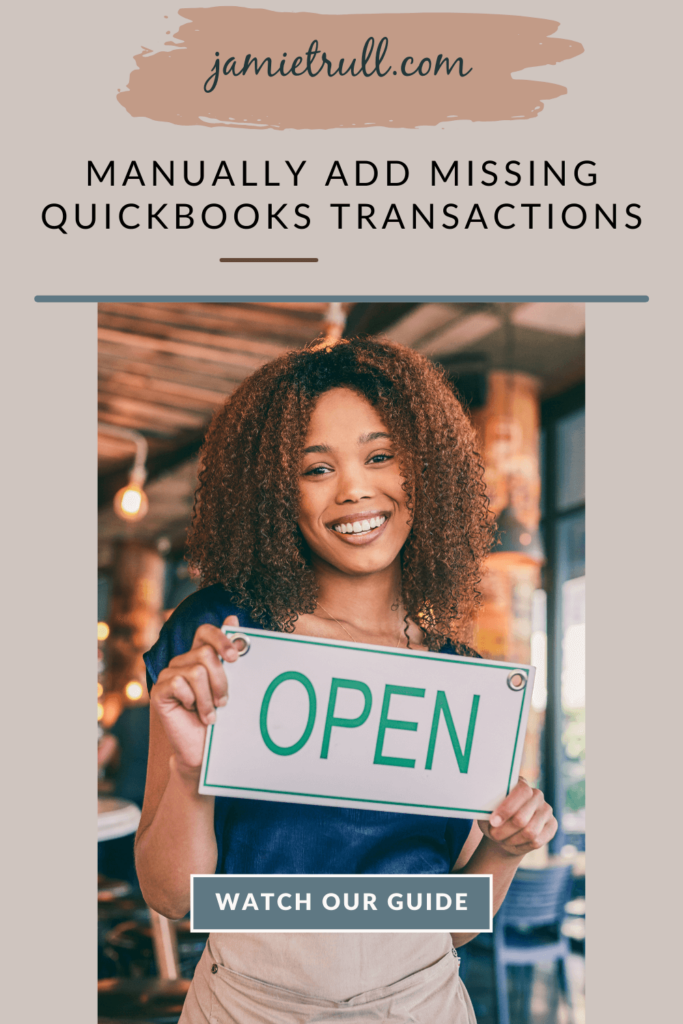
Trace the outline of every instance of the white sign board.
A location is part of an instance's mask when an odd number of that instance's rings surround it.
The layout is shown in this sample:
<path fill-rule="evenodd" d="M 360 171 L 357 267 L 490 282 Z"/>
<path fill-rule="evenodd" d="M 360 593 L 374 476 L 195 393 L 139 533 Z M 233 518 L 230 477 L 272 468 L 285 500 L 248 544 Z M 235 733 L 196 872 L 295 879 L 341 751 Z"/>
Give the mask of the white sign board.
<path fill-rule="evenodd" d="M 238 661 L 227 666 L 229 698 L 207 733 L 199 792 L 203 794 L 455 817 L 482 818 L 489 815 L 517 782 L 535 670 L 527 666 L 246 629 L 242 630 L 251 647 Z"/>

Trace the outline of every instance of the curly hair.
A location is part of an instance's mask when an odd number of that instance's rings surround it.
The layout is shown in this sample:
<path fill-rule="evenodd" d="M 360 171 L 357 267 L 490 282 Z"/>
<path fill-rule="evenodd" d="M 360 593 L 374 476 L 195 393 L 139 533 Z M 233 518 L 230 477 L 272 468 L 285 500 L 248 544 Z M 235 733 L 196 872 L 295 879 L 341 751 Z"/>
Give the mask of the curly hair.
<path fill-rule="evenodd" d="M 492 543 L 493 527 L 474 430 L 442 370 L 416 352 L 383 339 L 349 338 L 332 345 L 320 340 L 262 366 L 236 389 L 212 420 L 200 456 L 199 482 L 188 540 L 188 561 L 203 586 L 221 584 L 237 605 L 244 607 L 263 627 L 291 633 L 298 615 L 315 612 L 317 588 L 306 545 L 297 524 L 302 453 L 312 410 L 318 398 L 331 388 L 346 387 L 366 398 L 382 416 L 396 449 L 411 517 L 411 531 L 401 553 L 402 599 L 408 616 L 420 624 L 430 650 L 466 640 L 480 596 L 478 591 L 482 562 Z"/>

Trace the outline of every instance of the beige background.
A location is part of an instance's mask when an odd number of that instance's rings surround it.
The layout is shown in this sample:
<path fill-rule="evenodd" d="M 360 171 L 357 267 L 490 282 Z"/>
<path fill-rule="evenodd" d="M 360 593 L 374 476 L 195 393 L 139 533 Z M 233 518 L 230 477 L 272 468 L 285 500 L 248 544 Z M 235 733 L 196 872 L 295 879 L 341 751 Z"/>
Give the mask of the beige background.
<path fill-rule="evenodd" d="M 562 35 L 584 43 L 586 54 L 556 67 L 523 73 L 567 84 L 569 92 L 531 121 L 395 131 L 387 129 L 237 134 L 133 120 L 115 100 L 142 45 L 157 46 L 167 2 L 51 5 L 40 0 L 5 15 L 5 136 L 11 135 L 4 169 L 3 225 L 11 240 L 4 261 L 3 436 L 4 448 L 4 817 L 13 821 L 3 845 L 7 927 L 17 957 L 2 994 L 8 1020 L 90 1022 L 96 1021 L 94 709 L 96 306 L 35 305 L 35 293 L 280 294 L 520 294 L 649 293 L 649 305 L 588 306 L 589 724 L 590 942 L 588 960 L 588 1006 L 591 1021 L 667 1020 L 679 1000 L 674 991 L 673 897 L 677 868 L 679 718 L 672 712 L 679 685 L 676 605 L 680 586 L 671 563 L 679 548 L 680 453 L 675 445 L 679 322 L 673 261 L 681 246 L 673 226 L 678 200 L 673 189 L 677 5 L 666 3 L 606 5 L 564 0 L 516 3 L 513 13 L 556 18 Z M 470 232 L 336 232 L 324 227 L 272 237 L 282 255 L 320 256 L 317 266 L 221 266 L 221 255 L 260 255 L 268 237 L 255 231 L 234 235 L 206 232 L 48 233 L 39 222 L 45 202 L 87 202 L 86 159 L 306 159 L 317 169 L 337 159 L 404 159 L 412 165 L 433 159 L 595 159 L 601 185 L 580 191 L 579 200 L 643 204 L 644 226 L 638 231 Z M 417 3 L 306 3 L 310 10 L 411 10 Z M 459 202 L 474 202 L 482 191 L 506 201 L 543 201 L 538 192 L 470 189 Z M 511 14 L 511 4 L 467 1 L 464 11 Z M 424 201 L 426 190 L 392 189 L 405 202 Z M 383 203 L 379 191 L 366 189 L 360 200 Z M 66 897 L 73 909 L 68 921 L 56 909 Z M 458 10 L 457 4 L 431 2 L 431 10 Z M 189 202 L 177 187 L 168 199 Z M 108 188 L 97 201 L 119 200 Z M 566 188 L 557 200 L 577 198 Z M 309 187 L 305 201 L 319 202 Z"/>
<path fill-rule="evenodd" d="M 21 90 L 14 112 L 25 143 L 39 131 L 40 144 L 30 160 L 23 144 L 16 155 L 22 201 L 17 204 L 26 254 L 30 253 L 32 293 L 171 294 L 337 293 L 510 294 L 556 292 L 573 293 L 650 292 L 657 284 L 653 228 L 662 212 L 661 166 L 664 145 L 660 125 L 667 90 L 662 78 L 664 35 L 654 53 L 641 24 L 615 15 L 597 16 L 594 3 L 526 0 L 514 9 L 521 14 L 556 18 L 561 36 L 582 42 L 586 53 L 553 67 L 530 69 L 519 76 L 564 84 L 569 94 L 548 102 L 542 114 L 531 120 L 490 123 L 459 122 L 417 129 L 366 128 L 320 131 L 239 131 L 167 124 L 130 116 L 115 99 L 117 89 L 126 87 L 136 52 L 164 44 L 170 2 L 122 0 L 115 9 L 69 0 L 70 21 L 46 4 L 30 23 L 31 55 L 21 53 Z M 639 230 L 499 230 L 338 230 L 330 202 L 369 202 L 386 209 L 391 201 L 403 204 L 454 201 L 465 208 L 479 200 L 490 208 L 497 202 L 544 202 L 552 195 L 555 202 L 642 203 L 644 223 Z M 212 202 L 310 202 L 316 219 L 308 230 L 207 230 L 200 226 L 187 231 L 70 229 L 67 236 L 43 228 L 39 215 L 46 203 L 137 202 Z M 185 187 L 87 186 L 87 159 L 100 167 L 114 157 L 123 169 L 132 158 L 150 169 L 152 160 L 205 160 L 207 169 L 226 159 L 232 167 L 245 159 L 260 169 L 267 158 L 274 169 L 307 159 L 299 188 Z M 599 178 L 596 187 L 430 188 L 430 159 L 449 164 L 457 157 L 462 160 L 596 160 Z M 412 169 L 411 180 L 401 188 L 324 186 L 323 181 L 334 161 L 403 159 Z M 220 256 L 257 256 L 318 256 L 318 265 L 262 267 L 219 264 Z M 510 3 L 467 2 L 467 10 L 510 14 Z M 421 4 L 373 3 L 378 10 L 417 9 Z M 368 10 L 370 3 L 342 3 L 342 10 Z M 334 4 L 307 3 L 313 9 L 334 9 Z M 434 9 L 457 9 L 457 4 L 433 3 Z M 300 4 L 273 3 L 280 10 Z"/>

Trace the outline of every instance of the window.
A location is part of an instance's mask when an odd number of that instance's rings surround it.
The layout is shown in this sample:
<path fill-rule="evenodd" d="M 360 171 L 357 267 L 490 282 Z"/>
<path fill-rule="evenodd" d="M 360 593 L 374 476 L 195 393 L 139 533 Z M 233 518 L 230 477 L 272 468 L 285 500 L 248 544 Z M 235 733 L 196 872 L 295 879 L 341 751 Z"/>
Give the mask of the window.
<path fill-rule="evenodd" d="M 565 394 L 545 403 L 542 410 L 543 532 L 547 558 L 544 574 L 547 614 L 547 701 L 544 746 L 544 784 L 547 797 L 554 807 L 561 826 L 552 848 L 557 851 L 565 842 L 568 833 L 572 842 L 584 832 L 585 808 L 585 408 L 585 391 L 583 383 Z"/>

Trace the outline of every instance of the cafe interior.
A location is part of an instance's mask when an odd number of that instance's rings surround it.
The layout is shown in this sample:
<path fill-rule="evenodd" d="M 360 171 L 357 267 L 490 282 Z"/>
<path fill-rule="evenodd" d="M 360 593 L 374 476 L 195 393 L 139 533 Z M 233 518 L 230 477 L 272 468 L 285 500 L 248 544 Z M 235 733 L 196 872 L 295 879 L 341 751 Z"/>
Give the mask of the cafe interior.
<path fill-rule="evenodd" d="M 521 773 L 530 784 L 541 787 L 561 824 L 550 845 L 525 857 L 490 934 L 483 934 L 461 949 L 463 975 L 480 1024 L 582 1024 L 584 1018 L 585 892 L 585 719 L 584 678 L 585 578 L 584 555 L 585 307 L 577 302 L 489 303 L 341 302 L 160 303 L 101 303 L 98 310 L 98 679 L 98 979 L 100 1024 L 176 1022 L 207 935 L 190 931 L 189 919 L 171 922 L 146 906 L 135 877 L 133 845 L 144 789 L 150 714 L 142 656 L 173 609 L 197 587 L 184 558 L 184 544 L 196 486 L 198 454 L 209 419 L 242 380 L 267 361 L 320 337 L 381 335 L 424 354 L 444 368 L 477 429 L 491 508 L 497 520 L 497 541 L 487 561 L 474 645 L 483 657 L 535 665 L 536 675 Z"/>

